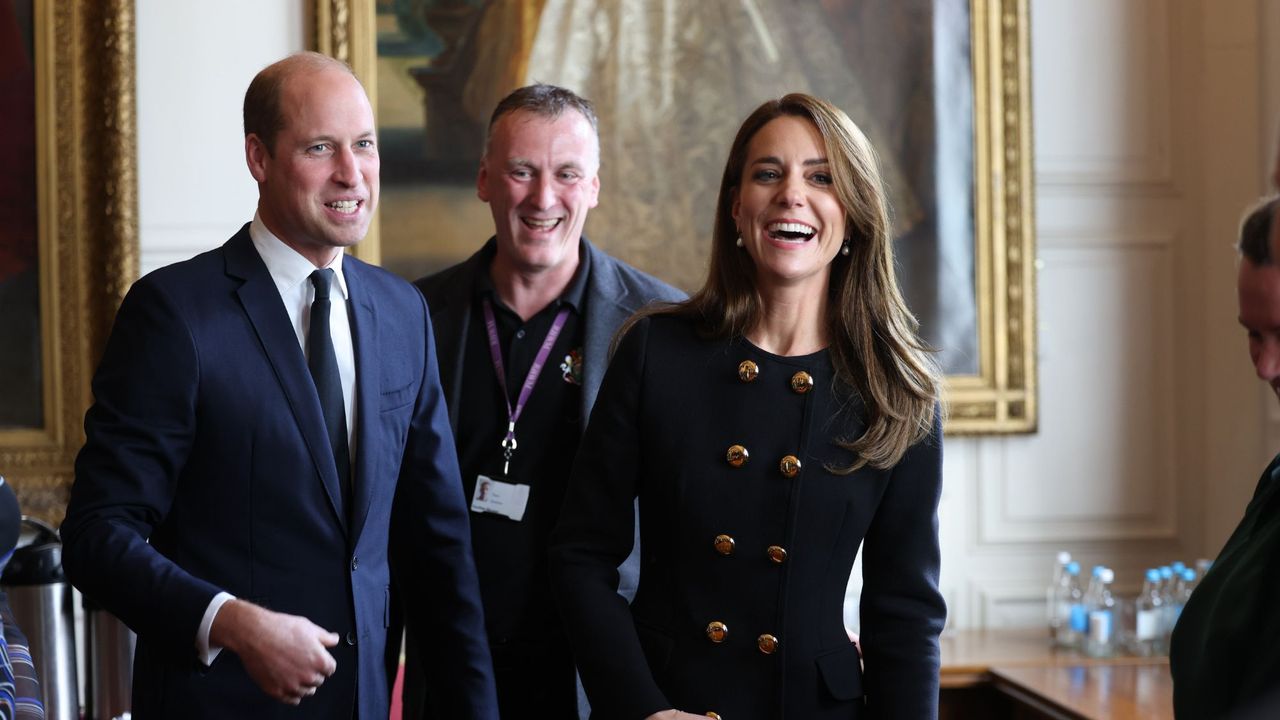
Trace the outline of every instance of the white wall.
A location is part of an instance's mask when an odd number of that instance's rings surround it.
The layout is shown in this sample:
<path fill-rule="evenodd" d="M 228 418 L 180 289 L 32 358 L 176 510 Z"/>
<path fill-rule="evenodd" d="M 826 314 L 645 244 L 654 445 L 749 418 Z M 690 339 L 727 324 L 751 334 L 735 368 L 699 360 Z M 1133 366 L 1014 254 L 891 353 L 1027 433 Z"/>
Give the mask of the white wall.
<path fill-rule="evenodd" d="M 252 218 L 258 192 L 244 162 L 241 111 L 243 96 L 251 79 L 262 67 L 290 53 L 304 49 L 303 10 L 306 0 L 220 0 L 216 2 L 174 2 L 170 0 L 136 0 L 140 234 L 142 273 L 221 244 L 244 223 Z"/>
<path fill-rule="evenodd" d="M 1280 442 L 1280 410 L 1254 379 L 1236 317 L 1232 244 L 1242 209 L 1264 191 L 1280 115 L 1280 51 L 1262 47 L 1261 37 L 1280 37 L 1280 3 L 1249 0 L 1031 0 L 1039 252 L 1040 433 L 1006 438 L 949 438 L 942 511 L 943 583 L 954 627 L 1039 624 L 1052 554 L 1070 548 L 1086 566 L 1099 561 L 1117 567 L 1121 587 L 1133 588 L 1146 565 L 1215 554 L 1238 519 L 1262 467 Z M 256 191 L 243 163 L 239 108 L 244 89 L 259 67 L 303 46 L 303 1 L 182 3 L 138 0 L 140 205 L 143 271 L 218 245 L 252 214 Z"/>
<path fill-rule="evenodd" d="M 943 512 L 944 580 L 955 626 L 1025 625 L 1042 623 L 1044 594 L 1053 550 L 1070 549 L 1086 568 L 1097 562 L 1115 566 L 1121 591 L 1135 592 L 1145 566 L 1214 555 L 1234 527 L 1275 444 L 1267 440 L 1267 415 L 1273 408 L 1253 373 L 1236 319 L 1233 242 L 1242 210 L 1260 195 L 1273 144 L 1274 123 L 1261 120 L 1275 109 L 1259 92 L 1280 78 L 1263 60 L 1263 27 L 1276 28 L 1274 4 L 1252 0 L 1035 0 L 1031 3 L 1039 280 L 1040 432 L 1034 436 L 953 441 L 948 449 L 948 497 Z"/>

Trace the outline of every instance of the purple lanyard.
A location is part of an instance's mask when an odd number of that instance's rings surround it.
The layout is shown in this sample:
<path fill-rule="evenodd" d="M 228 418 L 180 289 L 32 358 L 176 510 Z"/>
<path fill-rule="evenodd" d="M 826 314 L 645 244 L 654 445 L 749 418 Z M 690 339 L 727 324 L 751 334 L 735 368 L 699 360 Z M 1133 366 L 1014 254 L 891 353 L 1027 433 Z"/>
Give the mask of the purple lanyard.
<path fill-rule="evenodd" d="M 528 372 L 520 391 L 514 410 L 511 405 L 505 379 L 505 370 L 496 325 L 496 321 L 490 300 L 486 297 L 483 301 L 483 307 L 491 357 L 507 409 L 509 421 L 506 434 L 501 443 L 504 453 L 504 476 L 508 475 L 510 458 L 517 447 L 515 435 L 515 426 L 526 404 L 547 359 L 551 349 L 562 330 L 570 310 L 566 305 L 557 314 Z"/>

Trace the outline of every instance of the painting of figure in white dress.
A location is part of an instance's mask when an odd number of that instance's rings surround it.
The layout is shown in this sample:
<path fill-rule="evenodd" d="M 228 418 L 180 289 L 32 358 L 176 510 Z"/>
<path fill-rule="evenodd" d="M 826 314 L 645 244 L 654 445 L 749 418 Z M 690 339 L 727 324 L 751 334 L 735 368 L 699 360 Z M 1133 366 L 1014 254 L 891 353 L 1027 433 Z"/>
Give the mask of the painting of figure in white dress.
<path fill-rule="evenodd" d="M 825 97 L 849 113 L 877 147 L 892 202 L 898 270 L 908 301 L 949 374 L 974 374 L 978 365 L 974 221 L 973 93 L 969 3 L 965 0 L 377 0 L 377 95 L 383 181 L 381 232 L 383 265 L 411 279 L 468 257 L 493 231 L 488 209 L 475 197 L 475 176 L 488 117 L 497 101 L 515 87 L 537 81 L 563 85 L 592 100 L 598 110 L 601 139 L 601 203 L 590 215 L 586 230 L 592 241 L 633 264 L 688 290 L 700 285 L 705 272 L 716 194 L 727 150 L 742 119 L 761 102 L 796 90 Z"/>

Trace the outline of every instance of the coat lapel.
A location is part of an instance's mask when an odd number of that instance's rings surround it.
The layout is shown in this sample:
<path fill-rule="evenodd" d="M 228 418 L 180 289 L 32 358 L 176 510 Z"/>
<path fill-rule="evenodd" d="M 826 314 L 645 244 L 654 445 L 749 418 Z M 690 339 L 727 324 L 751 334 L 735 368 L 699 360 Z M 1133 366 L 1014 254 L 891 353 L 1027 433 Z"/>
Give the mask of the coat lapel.
<path fill-rule="evenodd" d="M 374 310 L 369 290 L 365 286 L 364 268 L 347 256 L 344 260 L 344 275 L 350 296 L 349 309 L 356 367 L 356 440 L 352 479 L 352 487 L 351 538 L 359 538 L 369 511 L 373 490 L 372 485 L 377 476 L 373 463 L 378 454 L 374 445 L 374 429 L 378 422 L 378 402 L 381 391 L 381 367 L 378 361 L 378 327 L 374 317 Z"/>
<path fill-rule="evenodd" d="M 257 334 L 265 353 L 284 392 L 329 500 L 331 509 L 340 526 L 345 527 L 345 520 L 339 510 L 341 496 L 335 463 L 330 448 L 317 393 L 296 335 L 290 323 L 279 293 L 265 265 L 252 245 L 247 225 L 226 244 L 226 266 L 228 274 L 244 281 L 237 291 L 238 297 Z"/>
<path fill-rule="evenodd" d="M 582 418 L 588 418 L 598 392 L 609 361 L 609 349 L 615 332 L 633 311 L 627 303 L 628 289 L 618 278 L 616 267 L 607 256 L 597 250 L 584 237 L 582 241 L 591 255 L 591 272 L 588 278 L 583 351 L 584 363 L 583 367 Z"/>

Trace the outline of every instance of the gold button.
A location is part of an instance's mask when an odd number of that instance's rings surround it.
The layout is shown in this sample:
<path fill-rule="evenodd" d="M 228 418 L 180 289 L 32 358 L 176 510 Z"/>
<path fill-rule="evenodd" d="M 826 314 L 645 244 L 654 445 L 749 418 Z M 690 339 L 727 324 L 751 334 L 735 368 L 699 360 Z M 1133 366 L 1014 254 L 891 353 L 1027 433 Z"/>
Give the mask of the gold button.
<path fill-rule="evenodd" d="M 749 458 L 749 453 L 746 448 L 738 444 L 734 444 L 727 450 L 726 457 L 727 462 L 733 467 L 742 467 Z"/>
<path fill-rule="evenodd" d="M 712 711 L 708 711 L 705 716 L 714 720 L 722 720 L 721 716 L 717 713 Z"/>
<path fill-rule="evenodd" d="M 759 368 L 757 364 L 750 360 L 743 360 L 738 367 L 738 376 L 742 382 L 752 382 L 759 375 Z"/>
<path fill-rule="evenodd" d="M 726 625 L 719 621 L 712 621 L 706 628 L 707 637 L 714 643 L 722 643 L 727 636 L 728 630 Z"/>
<path fill-rule="evenodd" d="M 761 634 L 757 640 L 757 644 L 760 651 L 764 654 L 768 655 L 772 654 L 777 650 L 779 642 L 777 638 L 769 634 Z"/>
<path fill-rule="evenodd" d="M 732 554 L 734 549 L 735 541 L 732 537 L 726 534 L 718 534 L 714 540 L 714 546 L 716 551 L 721 555 L 728 556 Z"/>
<path fill-rule="evenodd" d="M 801 468 L 801 463 L 799 459 L 793 455 L 788 455 L 783 457 L 779 466 L 782 474 L 788 478 L 792 478 L 796 476 Z"/>
<path fill-rule="evenodd" d="M 776 545 L 772 545 L 767 548 L 767 553 L 771 561 L 777 564 L 781 564 L 786 560 L 787 552 L 784 548 Z"/>
<path fill-rule="evenodd" d="M 810 391 L 814 385 L 814 381 L 811 375 L 804 371 L 799 371 L 794 374 L 790 380 L 790 384 L 792 391 L 798 394 L 804 394 Z"/>

